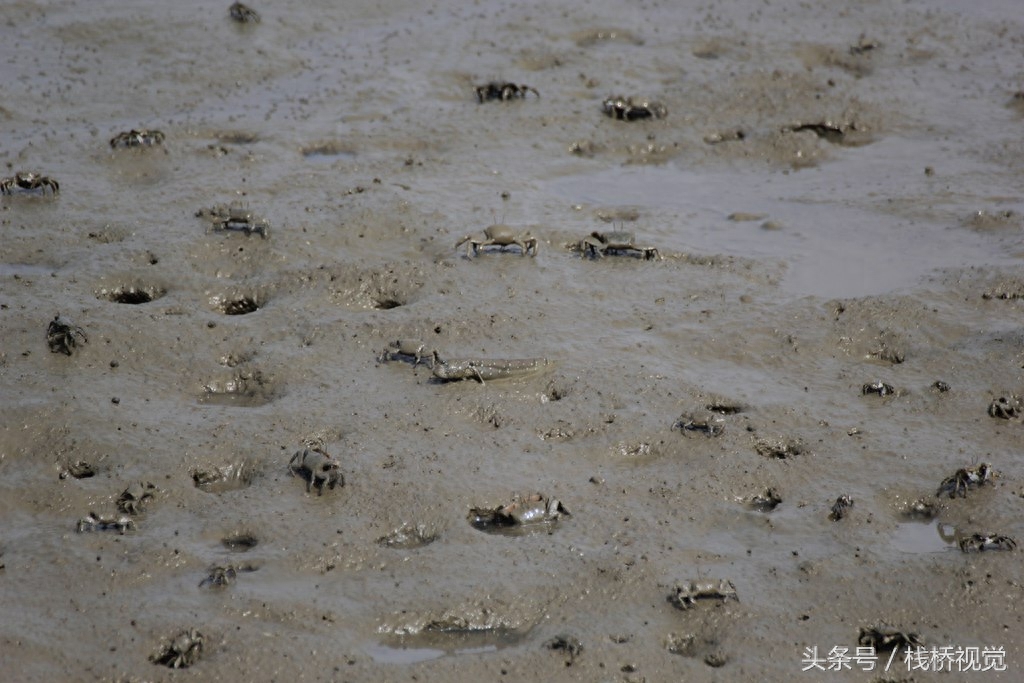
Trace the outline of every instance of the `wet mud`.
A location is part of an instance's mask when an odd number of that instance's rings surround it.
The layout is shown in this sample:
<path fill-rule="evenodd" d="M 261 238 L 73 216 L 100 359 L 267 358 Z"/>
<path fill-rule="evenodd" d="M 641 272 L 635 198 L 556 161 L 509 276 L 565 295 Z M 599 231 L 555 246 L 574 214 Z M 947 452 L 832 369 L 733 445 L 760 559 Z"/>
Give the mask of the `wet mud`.
<path fill-rule="evenodd" d="M 0 623 L 0 662 L 20 680 L 447 680 L 646 681 L 807 680 L 807 651 L 872 644 L 882 653 L 904 647 L 1001 647 L 1006 670 L 972 674 L 982 680 L 1018 680 L 1024 661 L 1021 613 L 1023 327 L 1021 19 L 1016 2 L 720 2 L 687 6 L 619 3 L 250 3 L 257 19 L 228 3 L 14 2 L 4 5 L 0 160 L 0 604 L 17 617 Z M 949 674 L 908 670 L 899 658 L 896 669 L 820 674 L 844 680 L 949 680 Z"/>

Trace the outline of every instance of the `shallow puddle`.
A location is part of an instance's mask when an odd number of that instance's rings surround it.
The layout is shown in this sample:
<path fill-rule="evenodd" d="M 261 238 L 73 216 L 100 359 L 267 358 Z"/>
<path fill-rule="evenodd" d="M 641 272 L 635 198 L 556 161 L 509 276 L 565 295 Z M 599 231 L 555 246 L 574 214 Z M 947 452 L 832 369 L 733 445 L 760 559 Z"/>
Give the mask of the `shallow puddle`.
<path fill-rule="evenodd" d="M 895 532 L 892 537 L 892 546 L 900 552 L 917 554 L 923 553 L 946 552 L 957 548 L 954 526 L 940 522 L 907 522 L 898 524 Z"/>
<path fill-rule="evenodd" d="M 504 630 L 481 631 L 446 633 L 423 633 L 415 636 L 395 637 L 367 646 L 366 651 L 376 662 L 391 664 L 409 664 L 437 659 L 444 656 L 478 654 L 498 651 L 518 644 L 523 638 L 525 634 Z"/>
<path fill-rule="evenodd" d="M 618 168 L 562 178 L 551 182 L 546 189 L 576 205 L 613 206 L 643 206 L 647 215 L 625 226 L 662 250 L 780 260 L 787 265 L 780 287 L 791 294 L 826 297 L 857 297 L 889 293 L 919 284 L 926 276 L 941 268 L 1011 263 L 998 238 L 954 228 L 943 222 L 902 216 L 887 205 L 864 201 L 865 187 L 852 179 L 862 178 L 881 195 L 885 190 L 878 177 L 900 173 L 895 156 L 900 148 L 917 155 L 911 143 L 886 142 L 897 150 L 878 154 L 878 145 L 846 151 L 842 159 L 800 171 L 766 173 L 762 170 L 683 169 L 674 164 Z M 729 220 L 734 214 L 761 217 L 765 220 Z M 663 213 L 679 213 L 667 226 Z"/>

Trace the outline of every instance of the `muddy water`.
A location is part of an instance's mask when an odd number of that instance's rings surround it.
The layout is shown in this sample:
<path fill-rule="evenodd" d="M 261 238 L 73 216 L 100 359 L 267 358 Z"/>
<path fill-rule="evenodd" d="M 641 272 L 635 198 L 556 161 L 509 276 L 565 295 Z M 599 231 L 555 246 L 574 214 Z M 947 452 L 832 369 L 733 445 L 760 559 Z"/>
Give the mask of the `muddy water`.
<path fill-rule="evenodd" d="M 1021 423 L 987 416 L 989 402 L 1021 392 L 1021 125 L 1019 49 L 1024 33 L 1014 2 L 990 1 L 959 10 L 948 3 L 637 6 L 611 2 L 459 5 L 280 3 L 260 8 L 260 24 L 238 25 L 209 3 L 9 3 L 0 32 L 4 176 L 31 169 L 59 180 L 59 197 L 17 192 L 0 200 L 0 394 L 4 406 L 0 443 L 0 599 L 11 615 L 0 627 L 1 660 L 23 680 L 272 679 L 775 680 L 800 674 L 805 648 L 856 647 L 859 627 L 882 624 L 919 634 L 928 646 L 1003 646 L 1008 670 L 982 676 L 1015 681 L 1021 668 L 1020 565 L 1014 552 L 960 553 L 955 541 L 978 530 L 1020 538 Z M 391 339 L 418 338 L 447 357 L 551 358 L 553 369 L 522 381 L 437 383 L 425 364 L 376 360 Z M 482 533 L 467 522 L 470 508 L 495 508 L 520 491 L 544 491 L 571 513 L 521 536 Z M 538 256 L 488 252 L 471 259 L 454 242 L 499 221 L 539 238 Z M 346 484 L 318 495 L 289 473 L 289 458 L 305 445 L 318 445 L 338 459 Z M 664 257 L 584 259 L 570 247 L 594 230 L 627 229 Z M 157 487 L 129 531 L 75 531 L 88 512 L 116 516 L 118 494 L 140 479 Z M 148 661 L 161 644 L 190 627 L 204 635 L 202 658 L 179 675 Z M 625 123 L 601 115 L 601 99 L 613 95 L 651 97 L 669 108 L 666 119 Z M 196 213 L 233 202 L 270 222 L 269 236 L 221 230 Z M 731 580 L 739 601 L 701 600 L 684 612 L 666 600 L 678 582 Z M 1000 476 L 960 499 L 934 497 L 946 475 L 985 460 Z M 44 331 L 59 312 L 89 336 L 70 356 L 49 352 Z M 499 77 L 536 88 L 541 97 L 477 104 L 473 87 Z M 138 126 L 161 129 L 163 145 L 112 151 L 112 136 Z M 909 520 L 901 512 L 918 497 L 941 505 L 934 520 Z M 745 501 L 771 487 L 783 501 L 769 513 L 751 509 Z M 230 586 L 202 585 L 214 566 L 237 569 Z M 545 645 L 560 633 L 583 643 L 577 657 Z M 673 427 L 691 419 L 725 427 L 719 437 Z M 92 478 L 58 477 L 78 460 L 95 466 Z M 855 500 L 844 520 L 827 518 L 839 494 Z M 863 384 L 889 382 L 896 395 L 862 395 Z M 388 543 L 397 529 L 417 529 L 417 542 Z"/>

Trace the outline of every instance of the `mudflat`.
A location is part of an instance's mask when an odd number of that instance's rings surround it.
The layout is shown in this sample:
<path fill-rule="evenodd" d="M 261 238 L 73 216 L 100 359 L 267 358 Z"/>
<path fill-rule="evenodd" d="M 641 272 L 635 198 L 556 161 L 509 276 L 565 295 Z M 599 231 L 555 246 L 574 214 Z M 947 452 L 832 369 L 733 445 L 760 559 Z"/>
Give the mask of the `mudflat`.
<path fill-rule="evenodd" d="M 951 680 L 1019 680 L 1022 663 L 1022 499 L 1024 83 L 1019 66 L 1024 22 L 1013 0 L 900 2 L 529 3 L 252 3 L 260 21 L 224 3 L 8 2 L 4 7 L 0 223 L 0 658 L 12 680 L 545 680 L 550 681 Z"/>

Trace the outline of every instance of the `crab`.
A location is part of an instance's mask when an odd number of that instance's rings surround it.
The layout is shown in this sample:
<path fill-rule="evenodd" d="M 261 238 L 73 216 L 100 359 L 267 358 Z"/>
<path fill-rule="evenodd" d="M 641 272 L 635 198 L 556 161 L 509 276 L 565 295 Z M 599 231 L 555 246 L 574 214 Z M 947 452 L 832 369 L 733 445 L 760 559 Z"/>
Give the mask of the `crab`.
<path fill-rule="evenodd" d="M 912 519 L 931 520 L 938 516 L 942 510 L 942 506 L 922 498 L 919 498 L 905 505 L 902 510 L 902 514 L 905 518 Z"/>
<path fill-rule="evenodd" d="M 570 515 L 569 511 L 557 499 L 549 497 L 541 493 L 527 493 L 525 494 L 514 494 L 509 502 L 493 509 L 479 508 L 471 508 L 469 515 L 470 524 L 479 530 L 487 530 L 553 522 L 563 515 Z"/>
<path fill-rule="evenodd" d="M 993 550 L 1010 551 L 1015 550 L 1017 543 L 1011 538 L 1004 535 L 975 533 L 970 536 L 959 539 L 959 546 L 963 553 L 991 551 Z"/>
<path fill-rule="evenodd" d="M 908 633 L 894 629 L 875 627 L 866 628 L 862 627 L 859 632 L 858 639 L 858 645 L 872 648 L 877 652 L 886 652 L 899 649 L 924 646 L 917 633 Z"/>
<path fill-rule="evenodd" d="M 110 145 L 112 148 L 125 147 L 133 147 L 150 146 L 162 144 L 165 137 L 163 133 L 159 130 L 135 129 L 129 131 L 120 133 L 110 140 Z"/>
<path fill-rule="evenodd" d="M 120 495 L 116 501 L 117 509 L 123 513 L 131 515 L 136 515 L 143 511 L 148 503 L 153 497 L 156 490 L 156 486 L 149 482 L 136 482 L 125 489 Z"/>
<path fill-rule="evenodd" d="M 259 14 L 256 11 L 240 2 L 234 2 L 229 8 L 229 14 L 232 19 L 240 23 L 259 23 L 261 19 Z"/>
<path fill-rule="evenodd" d="M 191 628 L 180 633 L 158 651 L 150 656 L 150 661 L 175 669 L 188 667 L 196 663 L 202 653 L 204 638 L 196 629 Z"/>
<path fill-rule="evenodd" d="M 54 196 L 59 193 L 59 183 L 54 179 L 50 177 L 37 174 L 33 172 L 27 172 L 23 171 L 17 173 L 13 176 L 0 179 L 0 193 L 5 194 L 12 194 L 14 187 L 27 191 L 40 190 L 45 194 L 48 187 Z"/>
<path fill-rule="evenodd" d="M 483 232 L 475 235 L 468 235 L 459 240 L 455 245 L 456 250 L 463 244 L 468 243 L 467 250 L 467 257 L 476 254 L 480 249 L 490 246 L 497 246 L 502 250 L 511 246 L 518 246 L 521 251 L 521 255 L 525 256 L 532 250 L 535 257 L 538 249 L 538 240 L 531 235 L 529 231 L 518 233 L 509 225 L 497 224 L 485 228 Z"/>
<path fill-rule="evenodd" d="M 580 640 L 576 637 L 569 634 L 558 634 L 544 643 L 545 648 L 554 651 L 563 651 L 567 657 L 566 665 L 569 666 L 583 651 L 583 646 Z"/>
<path fill-rule="evenodd" d="M 1020 399 L 1016 396 L 1000 397 L 992 401 L 988 408 L 988 414 L 990 417 L 1010 420 L 1021 417 L 1022 412 Z"/>
<path fill-rule="evenodd" d="M 195 216 L 207 218 L 212 221 L 215 229 L 240 231 L 248 235 L 255 233 L 264 238 L 269 236 L 270 227 L 269 222 L 257 216 L 247 208 L 237 203 L 233 203 L 228 206 L 216 206 L 210 209 L 200 209 Z"/>
<path fill-rule="evenodd" d="M 700 417 L 688 414 L 682 414 L 673 425 L 673 429 L 679 429 L 684 435 L 694 433 L 698 433 L 708 437 L 717 437 L 724 433 L 725 428 L 723 419 L 716 415 L 707 415 Z"/>
<path fill-rule="evenodd" d="M 70 356 L 78 344 L 78 338 L 83 342 L 89 341 L 83 329 L 67 318 L 58 315 L 49 323 L 46 334 L 47 342 L 51 352 L 64 354 Z"/>
<path fill-rule="evenodd" d="M 434 362 L 434 349 L 428 349 L 425 343 L 419 340 L 409 339 L 401 339 L 391 342 L 381 353 L 378 357 L 378 362 L 383 362 L 393 360 L 397 358 L 412 358 L 414 367 L 422 361 L 427 363 L 433 370 Z"/>
<path fill-rule="evenodd" d="M 896 390 L 892 385 L 879 381 L 871 383 L 865 383 L 862 387 L 862 395 L 876 394 L 880 396 L 885 396 L 895 394 Z"/>
<path fill-rule="evenodd" d="M 207 576 L 199 583 L 199 587 L 220 588 L 226 587 L 235 581 L 239 572 L 248 572 L 255 571 L 257 568 L 251 565 L 242 565 L 238 566 L 231 564 L 225 566 L 217 565 L 210 567 Z"/>
<path fill-rule="evenodd" d="M 295 453 L 289 462 L 289 470 L 293 476 L 301 476 L 305 478 L 307 483 L 306 488 L 308 494 L 314 486 L 318 489 L 318 495 L 322 495 L 323 489 L 326 484 L 332 491 L 336 485 L 344 486 L 344 477 L 340 471 L 340 464 L 324 451 L 318 448 L 306 448 Z"/>
<path fill-rule="evenodd" d="M 673 605 L 682 610 L 688 610 L 695 606 L 697 599 L 716 599 L 725 602 L 731 599 L 738 601 L 738 595 L 734 584 L 728 580 L 692 580 L 677 584 L 668 599 Z"/>
<path fill-rule="evenodd" d="M 660 259 L 660 251 L 654 247 L 644 247 L 636 245 L 634 232 L 626 231 L 618 231 L 604 232 L 594 231 L 578 243 L 577 249 L 585 255 L 598 258 L 611 254 L 621 254 L 633 252 L 640 255 L 644 260 Z"/>
<path fill-rule="evenodd" d="M 849 508 L 853 507 L 854 502 L 851 496 L 845 494 L 838 497 L 832 507 L 829 516 L 832 521 L 837 521 L 844 518 Z"/>
<path fill-rule="evenodd" d="M 753 510 L 760 512 L 769 512 L 775 509 L 783 500 L 780 494 L 774 488 L 768 487 L 761 492 L 753 495 L 747 498 L 737 498 Z"/>
<path fill-rule="evenodd" d="M 479 86 L 474 89 L 480 103 L 491 100 L 499 100 L 504 101 L 517 98 L 525 98 L 529 92 L 533 92 L 539 99 L 539 92 L 533 87 L 523 84 L 517 85 L 511 82 L 505 82 L 493 81 L 483 85 Z"/>
<path fill-rule="evenodd" d="M 959 469 L 952 475 L 942 481 L 935 495 L 940 496 L 947 492 L 950 498 L 965 497 L 969 488 L 982 485 L 990 479 L 995 477 L 996 473 L 989 463 L 981 463 L 977 465 Z"/>
<path fill-rule="evenodd" d="M 87 516 L 79 520 L 76 526 L 76 530 L 80 533 L 85 531 L 102 530 L 116 530 L 122 535 L 127 531 L 134 528 L 135 524 L 133 520 L 126 516 L 117 517 L 100 515 L 94 512 L 90 512 Z"/>
<path fill-rule="evenodd" d="M 220 227 L 225 230 L 236 230 L 244 232 L 247 235 L 254 233 L 259 234 L 264 238 L 268 237 L 270 227 L 268 222 L 256 216 L 247 209 L 238 205 L 233 205 L 228 208 L 226 216 L 219 223 Z"/>
<path fill-rule="evenodd" d="M 94 477 L 96 473 L 96 468 L 91 464 L 85 461 L 80 460 L 72 463 L 68 463 L 67 466 L 61 469 L 58 476 L 62 480 L 71 477 L 77 479 Z"/>
<path fill-rule="evenodd" d="M 659 103 L 646 100 L 635 100 L 631 97 L 612 96 L 604 100 L 602 106 L 604 113 L 612 118 L 625 121 L 633 121 L 645 119 L 658 119 L 666 117 L 668 112 L 666 107 Z"/>

